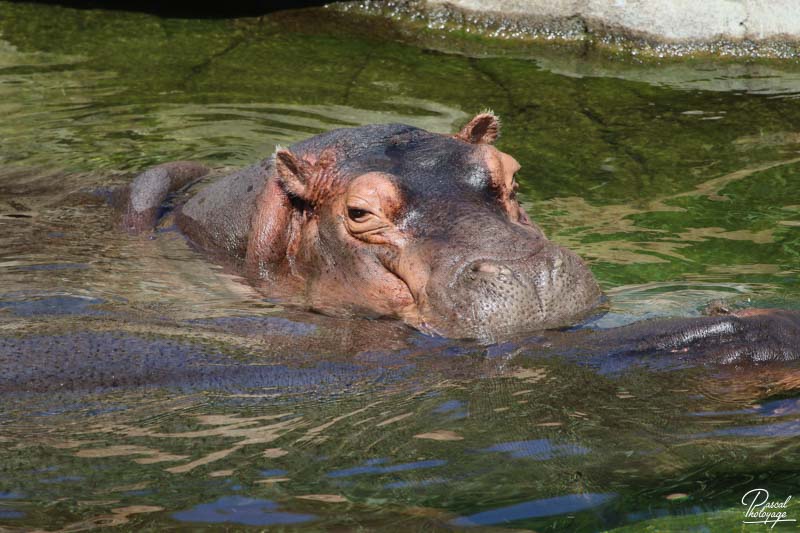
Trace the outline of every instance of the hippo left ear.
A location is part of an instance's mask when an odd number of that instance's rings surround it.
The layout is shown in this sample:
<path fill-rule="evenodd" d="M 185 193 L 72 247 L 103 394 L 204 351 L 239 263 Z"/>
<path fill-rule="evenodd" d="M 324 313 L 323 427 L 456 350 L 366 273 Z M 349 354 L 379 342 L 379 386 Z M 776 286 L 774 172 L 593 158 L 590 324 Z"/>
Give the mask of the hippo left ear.
<path fill-rule="evenodd" d="M 485 112 L 477 115 L 454 136 L 472 144 L 491 144 L 499 137 L 500 120 L 491 112 Z"/>
<path fill-rule="evenodd" d="M 336 151 L 331 148 L 326 148 L 315 159 L 309 160 L 300 157 L 288 150 L 282 149 L 278 150 L 275 155 L 275 164 L 279 180 L 287 194 L 303 200 L 309 204 L 314 205 L 333 192 L 332 191 L 336 176 Z"/>
<path fill-rule="evenodd" d="M 307 195 L 309 182 L 312 175 L 312 168 L 306 161 L 298 157 L 289 150 L 279 149 L 275 154 L 275 164 L 278 176 L 286 192 L 293 196 L 304 199 Z"/>

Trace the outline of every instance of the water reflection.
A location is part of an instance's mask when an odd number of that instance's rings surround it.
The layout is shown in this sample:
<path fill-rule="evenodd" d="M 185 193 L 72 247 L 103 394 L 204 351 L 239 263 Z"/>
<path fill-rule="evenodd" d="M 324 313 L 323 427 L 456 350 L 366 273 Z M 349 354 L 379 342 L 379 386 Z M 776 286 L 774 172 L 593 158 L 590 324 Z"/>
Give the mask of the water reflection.
<path fill-rule="evenodd" d="M 0 310 L 4 309 L 19 317 L 29 317 L 45 315 L 77 314 L 81 315 L 94 314 L 103 312 L 93 309 L 93 306 L 105 303 L 101 300 L 94 298 L 67 296 L 38 297 L 34 294 L 20 294 L 12 295 L 7 294 L 0 296 Z M 11 296 L 15 299 L 9 298 Z"/>
<path fill-rule="evenodd" d="M 315 515 L 278 511 L 279 507 L 276 503 L 271 501 L 237 496 L 225 496 L 211 503 L 201 504 L 189 510 L 173 513 L 172 517 L 183 522 L 222 523 L 263 526 L 286 524 L 294 524 L 313 521 L 317 518 Z"/>
<path fill-rule="evenodd" d="M 449 521 L 454 526 L 481 526 L 508 523 L 525 519 L 573 513 L 600 506 L 614 498 L 615 494 L 603 494 L 587 493 L 561 496 L 525 502 L 481 512 Z"/>
<path fill-rule="evenodd" d="M 375 465 L 382 465 L 387 462 L 387 459 L 372 459 L 365 462 L 363 465 L 330 472 L 326 476 L 333 478 L 347 477 L 366 474 L 382 474 L 400 472 L 412 470 L 432 468 L 443 466 L 448 463 L 445 460 L 433 459 L 400 464 L 394 464 L 382 466 Z"/>
<path fill-rule="evenodd" d="M 210 163 L 216 175 L 259 159 L 281 145 L 339 126 L 401 121 L 444 133 L 484 106 L 504 117 L 503 147 L 522 162 L 520 195 L 549 235 L 587 257 L 610 296 L 609 312 L 593 323 L 602 329 L 658 316 L 699 315 L 711 300 L 798 307 L 799 113 L 786 99 L 732 94 L 724 89 L 777 93 L 796 90 L 796 77 L 755 66 L 716 71 L 655 69 L 621 64 L 576 67 L 583 79 L 553 74 L 562 70 L 529 57 L 470 57 L 397 44 L 362 20 L 349 26 L 327 17 L 193 22 L 0 2 L 0 112 L 0 293 L 0 527 L 12 529 L 176 528 L 217 524 L 266 526 L 297 523 L 327 529 L 399 530 L 507 526 L 535 529 L 598 530 L 656 518 L 705 513 L 692 526 L 716 519 L 708 514 L 737 507 L 741 491 L 766 480 L 775 494 L 800 494 L 796 473 L 798 366 L 720 370 L 673 359 L 598 357 L 542 351 L 542 336 L 487 346 L 423 336 L 395 322 L 337 320 L 265 302 L 236 276 L 206 260 L 170 226 L 144 239 L 113 232 L 114 219 L 102 195 L 151 164 L 190 157 Z M 723 517 L 722 531 L 739 524 Z"/>
<path fill-rule="evenodd" d="M 486 452 L 499 452 L 507 454 L 510 458 L 530 458 L 536 460 L 548 460 L 556 457 L 570 455 L 580 455 L 589 453 L 588 449 L 584 447 L 572 444 L 554 444 L 546 439 L 535 439 L 537 440 L 520 441 L 499 443 L 483 449 L 479 451 Z"/>
<path fill-rule="evenodd" d="M 767 424 L 762 424 L 755 426 L 744 426 L 721 429 L 711 432 L 691 436 L 694 438 L 703 438 L 717 436 L 751 437 L 770 438 L 786 438 L 800 436 L 800 420 L 789 421 Z"/>

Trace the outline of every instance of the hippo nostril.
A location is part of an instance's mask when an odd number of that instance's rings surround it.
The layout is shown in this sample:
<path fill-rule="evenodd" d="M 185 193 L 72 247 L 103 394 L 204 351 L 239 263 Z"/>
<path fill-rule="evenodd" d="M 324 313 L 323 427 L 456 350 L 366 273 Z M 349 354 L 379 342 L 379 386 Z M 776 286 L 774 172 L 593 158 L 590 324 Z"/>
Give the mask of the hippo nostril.
<path fill-rule="evenodd" d="M 496 274 L 500 273 L 500 267 L 495 264 L 487 262 L 480 261 L 472 264 L 471 269 L 474 272 L 478 272 L 488 274 Z"/>

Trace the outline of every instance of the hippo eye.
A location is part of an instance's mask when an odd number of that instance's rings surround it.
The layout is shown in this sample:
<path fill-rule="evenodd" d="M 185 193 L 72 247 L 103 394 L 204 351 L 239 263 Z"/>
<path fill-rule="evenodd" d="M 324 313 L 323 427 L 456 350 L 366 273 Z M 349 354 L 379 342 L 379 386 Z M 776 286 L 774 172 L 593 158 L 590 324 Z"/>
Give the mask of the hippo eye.
<path fill-rule="evenodd" d="M 355 222 L 363 222 L 365 218 L 371 214 L 369 211 L 363 209 L 355 208 L 348 208 L 348 217 Z"/>

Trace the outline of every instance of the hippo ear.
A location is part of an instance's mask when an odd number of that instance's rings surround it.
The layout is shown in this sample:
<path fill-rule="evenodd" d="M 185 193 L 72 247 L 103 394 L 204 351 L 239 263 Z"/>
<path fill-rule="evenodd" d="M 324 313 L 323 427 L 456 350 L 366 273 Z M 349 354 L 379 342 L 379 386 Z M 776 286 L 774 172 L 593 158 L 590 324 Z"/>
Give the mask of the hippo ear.
<path fill-rule="evenodd" d="M 305 161 L 288 150 L 280 149 L 275 153 L 275 163 L 278 176 L 284 188 L 288 194 L 299 198 L 304 199 L 308 196 L 309 182 L 312 176 L 313 168 Z"/>
<path fill-rule="evenodd" d="M 455 136 L 460 139 L 473 144 L 490 144 L 494 142 L 499 135 L 500 121 L 492 112 L 484 112 L 477 115 L 458 132 Z"/>
<path fill-rule="evenodd" d="M 292 197 L 306 201 L 312 169 L 308 163 L 288 150 L 278 149 L 274 158 L 276 179 L 267 179 L 264 188 L 256 200 L 256 208 L 251 221 L 251 231 L 249 236 L 245 260 L 245 270 L 247 275 L 257 278 L 269 278 L 272 270 L 281 265 L 286 256 L 289 241 L 292 235 L 295 210 Z"/>

